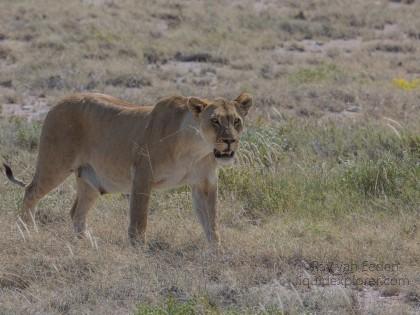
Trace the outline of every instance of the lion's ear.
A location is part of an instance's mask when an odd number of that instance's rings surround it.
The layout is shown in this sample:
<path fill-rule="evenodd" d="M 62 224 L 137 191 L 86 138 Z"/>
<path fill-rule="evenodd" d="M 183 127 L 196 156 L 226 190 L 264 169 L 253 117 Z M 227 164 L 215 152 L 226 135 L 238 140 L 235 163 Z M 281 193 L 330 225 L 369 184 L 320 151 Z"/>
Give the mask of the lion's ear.
<path fill-rule="evenodd" d="M 199 115 L 205 108 L 208 104 L 207 101 L 196 97 L 190 97 L 187 102 L 188 109 L 190 110 L 195 117 L 198 117 Z"/>
<path fill-rule="evenodd" d="M 241 93 L 235 100 L 237 103 L 237 109 L 239 113 L 243 116 L 246 116 L 253 102 L 252 97 L 250 94 L 246 93 Z"/>

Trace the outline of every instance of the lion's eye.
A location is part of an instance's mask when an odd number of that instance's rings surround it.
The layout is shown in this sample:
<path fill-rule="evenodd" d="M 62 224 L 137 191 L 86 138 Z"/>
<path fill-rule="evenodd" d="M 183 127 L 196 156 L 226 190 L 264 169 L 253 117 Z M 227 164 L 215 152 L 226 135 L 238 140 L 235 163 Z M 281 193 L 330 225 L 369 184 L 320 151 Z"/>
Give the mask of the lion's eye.
<path fill-rule="evenodd" d="M 220 124 L 218 119 L 216 118 L 212 118 L 211 121 L 212 124 L 215 125 L 219 125 Z"/>
<path fill-rule="evenodd" d="M 238 118 L 237 117 L 234 121 L 234 125 L 237 127 L 240 126 L 241 122 L 242 121 Z"/>

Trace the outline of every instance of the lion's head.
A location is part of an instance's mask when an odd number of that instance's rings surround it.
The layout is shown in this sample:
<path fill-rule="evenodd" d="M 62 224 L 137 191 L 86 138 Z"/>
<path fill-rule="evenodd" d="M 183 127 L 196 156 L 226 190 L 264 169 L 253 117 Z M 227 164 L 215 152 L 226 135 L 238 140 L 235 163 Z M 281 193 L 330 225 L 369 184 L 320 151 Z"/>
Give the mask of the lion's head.
<path fill-rule="evenodd" d="M 240 137 L 243 131 L 244 123 L 244 119 L 247 114 L 249 109 L 252 105 L 252 96 L 246 93 L 241 93 L 236 99 L 231 101 L 221 98 L 210 100 L 191 97 L 188 102 L 188 108 L 199 123 L 200 127 L 200 131 L 203 137 L 213 148 L 213 153 L 216 159 L 219 163 L 226 164 L 232 162 L 239 145 Z"/>

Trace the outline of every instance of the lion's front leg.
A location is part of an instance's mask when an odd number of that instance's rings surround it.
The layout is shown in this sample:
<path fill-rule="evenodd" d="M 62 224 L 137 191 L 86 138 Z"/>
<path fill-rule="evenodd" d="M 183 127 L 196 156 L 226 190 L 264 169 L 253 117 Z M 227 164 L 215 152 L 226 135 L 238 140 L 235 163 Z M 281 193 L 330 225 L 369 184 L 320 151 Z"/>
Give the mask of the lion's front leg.
<path fill-rule="evenodd" d="M 146 229 L 147 223 L 148 207 L 152 185 L 152 173 L 149 167 L 142 167 L 140 164 L 135 170 L 130 199 L 130 219 L 128 233 L 130 241 L 133 245 L 139 244 L 144 244 L 146 241 Z"/>
<path fill-rule="evenodd" d="M 211 179 L 207 179 L 200 183 L 192 186 L 192 191 L 193 207 L 196 212 L 200 222 L 203 227 L 204 231 L 209 242 L 220 246 L 220 238 L 218 230 L 217 198 L 217 178 Z"/>

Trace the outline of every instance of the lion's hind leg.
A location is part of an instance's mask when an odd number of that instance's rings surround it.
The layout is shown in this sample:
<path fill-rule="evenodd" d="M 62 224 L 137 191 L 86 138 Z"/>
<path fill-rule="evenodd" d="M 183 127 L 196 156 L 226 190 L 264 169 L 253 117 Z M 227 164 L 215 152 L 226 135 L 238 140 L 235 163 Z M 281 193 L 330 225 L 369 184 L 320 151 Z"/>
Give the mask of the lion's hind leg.
<path fill-rule="evenodd" d="M 77 234 L 82 235 L 86 232 L 86 217 L 88 212 L 92 207 L 97 199 L 100 195 L 99 191 L 95 189 L 82 178 L 77 176 L 77 197 L 71 210 L 70 213 L 73 223 L 74 230 Z"/>
<path fill-rule="evenodd" d="M 31 183 L 26 187 L 23 202 L 21 216 L 25 223 L 32 223 L 34 212 L 34 208 L 39 201 L 47 194 L 62 183 L 73 171 L 74 155 L 72 152 L 68 152 L 58 147 L 55 151 L 46 144 L 41 141 L 37 165 L 34 177 Z M 61 154 L 55 154 L 52 152 L 57 152 Z"/>
<path fill-rule="evenodd" d="M 33 180 L 25 189 L 24 197 L 20 215 L 21 219 L 27 224 L 32 225 L 34 218 L 34 211 L 35 207 L 40 200 L 48 193 L 55 188 L 60 184 L 70 175 L 71 171 L 65 172 L 59 172 L 53 173 L 47 176 L 47 174 L 42 174 L 37 170 Z"/>
<path fill-rule="evenodd" d="M 20 217 L 23 221 L 25 224 L 29 224 L 30 225 L 33 223 L 35 207 L 36 205 L 43 196 L 37 190 L 37 184 L 32 181 L 25 189 L 25 193 L 24 195 L 22 207 L 20 213 Z"/>
<path fill-rule="evenodd" d="M 80 133 L 82 129 L 75 119 L 74 111 L 65 111 L 62 106 L 57 105 L 48 113 L 43 126 L 40 139 L 39 148 L 38 159 L 34 177 L 31 183 L 26 187 L 21 216 L 25 222 L 31 223 L 33 216 L 33 210 L 40 199 L 63 182 L 74 170 L 80 149 L 81 137 Z M 66 115 L 66 120 L 62 120 L 64 115 Z"/>

